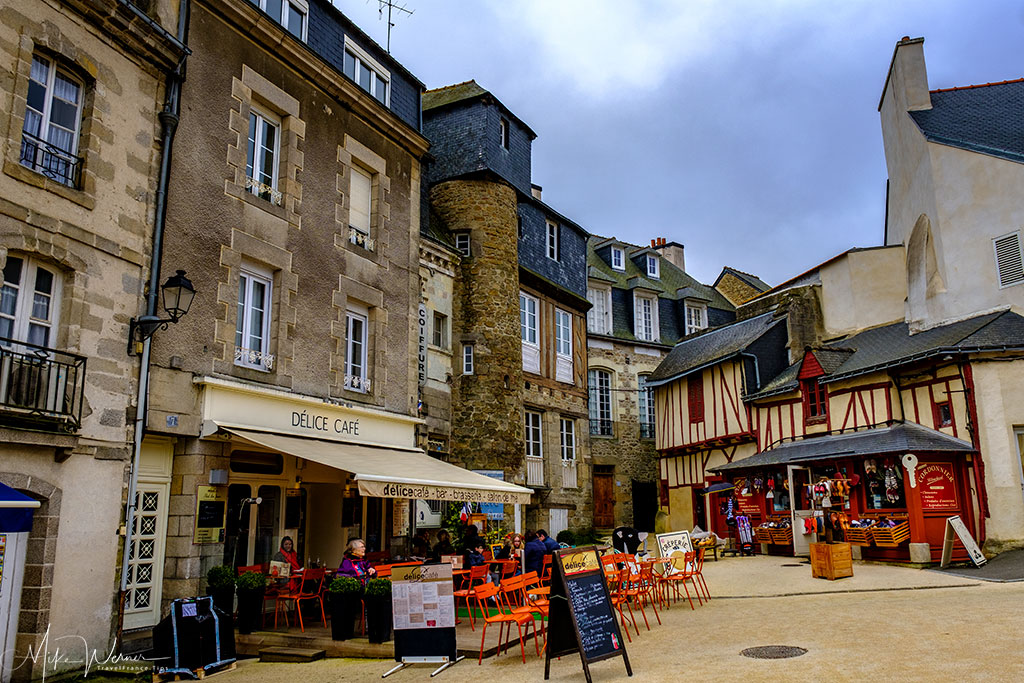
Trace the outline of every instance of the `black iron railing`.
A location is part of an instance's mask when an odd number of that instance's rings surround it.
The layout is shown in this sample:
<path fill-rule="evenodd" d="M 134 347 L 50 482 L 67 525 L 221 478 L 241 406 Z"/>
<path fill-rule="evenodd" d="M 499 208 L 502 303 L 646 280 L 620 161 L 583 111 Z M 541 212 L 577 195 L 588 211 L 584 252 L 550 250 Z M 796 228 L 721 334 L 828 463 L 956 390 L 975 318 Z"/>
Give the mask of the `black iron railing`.
<path fill-rule="evenodd" d="M 83 159 L 26 132 L 22 132 L 20 163 L 58 182 L 79 189 L 80 183 Z"/>
<path fill-rule="evenodd" d="M 0 417 L 7 421 L 20 419 L 43 423 L 60 431 L 74 432 L 80 428 L 83 399 L 86 361 L 84 357 L 15 340 L 0 338 Z"/>
<path fill-rule="evenodd" d="M 590 434 L 600 436 L 613 436 L 613 423 L 611 419 L 590 419 Z"/>
<path fill-rule="evenodd" d="M 640 437 L 643 439 L 651 439 L 655 438 L 655 422 L 640 422 Z"/>

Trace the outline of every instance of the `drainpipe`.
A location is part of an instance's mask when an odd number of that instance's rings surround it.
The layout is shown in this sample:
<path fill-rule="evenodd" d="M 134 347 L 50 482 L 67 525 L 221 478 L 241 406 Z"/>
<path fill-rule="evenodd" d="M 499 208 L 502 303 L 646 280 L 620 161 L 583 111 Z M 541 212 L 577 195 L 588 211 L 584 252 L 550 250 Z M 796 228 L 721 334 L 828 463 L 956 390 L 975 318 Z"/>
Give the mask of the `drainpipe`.
<path fill-rule="evenodd" d="M 167 207 L 167 190 L 169 182 L 173 142 L 179 118 L 181 85 L 184 79 L 185 63 L 188 51 L 184 45 L 187 35 L 189 8 L 189 0 L 182 0 L 179 11 L 178 32 L 176 43 L 184 47 L 186 53 L 174 71 L 168 74 L 165 89 L 165 104 L 158 116 L 161 124 L 161 145 L 162 155 L 156 194 L 151 269 L 145 315 L 156 316 L 159 300 L 159 286 L 162 256 L 162 247 Z M 137 399 L 133 450 L 128 497 L 125 516 L 125 533 L 120 582 L 119 618 L 116 647 L 120 647 L 127 588 L 129 565 L 128 560 L 134 532 L 138 478 L 147 409 L 151 337 L 144 341 L 141 357 Z"/>

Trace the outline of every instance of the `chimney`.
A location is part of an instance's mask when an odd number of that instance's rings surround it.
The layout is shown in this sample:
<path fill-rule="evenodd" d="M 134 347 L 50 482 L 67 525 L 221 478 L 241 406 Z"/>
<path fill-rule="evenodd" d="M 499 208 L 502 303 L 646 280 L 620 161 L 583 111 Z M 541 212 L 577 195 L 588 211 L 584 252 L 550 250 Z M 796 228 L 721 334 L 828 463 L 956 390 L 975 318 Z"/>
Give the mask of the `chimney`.
<path fill-rule="evenodd" d="M 538 200 L 542 200 L 542 186 L 535 184 L 531 184 L 531 193 L 534 198 Z"/>
<path fill-rule="evenodd" d="M 879 107 L 881 109 L 886 97 L 890 95 L 895 98 L 894 104 L 897 111 L 927 110 L 932 108 L 923 49 L 924 38 L 911 38 L 905 35 L 896 45 Z"/>
<path fill-rule="evenodd" d="M 667 242 L 663 237 L 656 240 L 652 240 L 652 246 L 663 258 L 671 263 L 681 270 L 685 272 L 684 261 L 684 246 L 675 242 Z"/>

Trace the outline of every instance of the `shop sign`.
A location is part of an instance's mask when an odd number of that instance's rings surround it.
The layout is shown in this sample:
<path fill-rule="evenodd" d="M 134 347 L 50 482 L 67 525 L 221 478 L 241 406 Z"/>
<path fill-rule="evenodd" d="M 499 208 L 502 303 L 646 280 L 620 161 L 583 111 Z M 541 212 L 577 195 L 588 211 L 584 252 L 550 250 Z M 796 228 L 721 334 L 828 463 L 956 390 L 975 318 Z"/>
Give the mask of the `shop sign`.
<path fill-rule="evenodd" d="M 224 543 L 226 513 L 227 491 L 224 487 L 212 486 L 198 486 L 197 491 L 197 506 L 195 519 L 194 544 L 219 543 Z"/>
<path fill-rule="evenodd" d="M 918 489 L 920 493 L 921 504 L 922 510 L 954 510 L 959 509 L 956 484 L 952 465 L 947 463 L 933 463 L 935 464 L 919 465 L 916 472 L 919 483 Z"/>
<path fill-rule="evenodd" d="M 749 516 L 759 516 L 761 512 L 760 507 L 755 496 L 753 494 L 741 495 L 736 496 L 737 504 L 737 509 L 739 514 Z"/>
<path fill-rule="evenodd" d="M 591 549 L 583 551 L 567 553 L 561 555 L 562 566 L 566 576 L 577 574 L 583 572 L 596 571 L 600 569 L 600 565 L 595 551 Z"/>
<path fill-rule="evenodd" d="M 427 309 L 424 303 L 420 302 L 418 309 L 418 382 L 420 386 L 425 385 L 427 377 Z"/>
<path fill-rule="evenodd" d="M 493 503 L 506 504 L 529 504 L 531 494 L 488 490 L 461 487 L 457 485 L 441 486 L 426 484 L 408 484 L 404 483 L 357 480 L 360 494 L 364 496 L 387 498 L 411 498 L 425 500 L 436 500 L 444 502 Z"/>
<path fill-rule="evenodd" d="M 496 521 L 500 521 L 504 519 L 504 505 L 497 503 L 482 503 L 480 506 L 480 512 L 486 514 L 488 520 Z M 494 479 L 504 481 L 504 474 L 503 470 L 472 470 L 475 472 Z"/>

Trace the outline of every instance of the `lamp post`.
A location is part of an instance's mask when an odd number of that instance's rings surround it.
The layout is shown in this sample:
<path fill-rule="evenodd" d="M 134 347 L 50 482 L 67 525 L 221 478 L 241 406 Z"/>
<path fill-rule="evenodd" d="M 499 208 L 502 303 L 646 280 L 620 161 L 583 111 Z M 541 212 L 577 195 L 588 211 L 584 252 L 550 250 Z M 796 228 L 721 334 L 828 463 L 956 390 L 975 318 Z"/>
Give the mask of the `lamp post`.
<path fill-rule="evenodd" d="M 177 270 L 175 275 L 171 276 L 161 287 L 161 291 L 164 309 L 170 318 L 163 319 L 155 315 L 144 315 L 137 319 L 133 317 L 130 321 L 128 348 L 129 355 L 133 355 L 139 351 L 138 347 L 149 338 L 158 330 L 167 328 L 169 324 L 176 323 L 188 312 L 196 293 L 191 281 L 186 278 L 184 270 Z"/>

